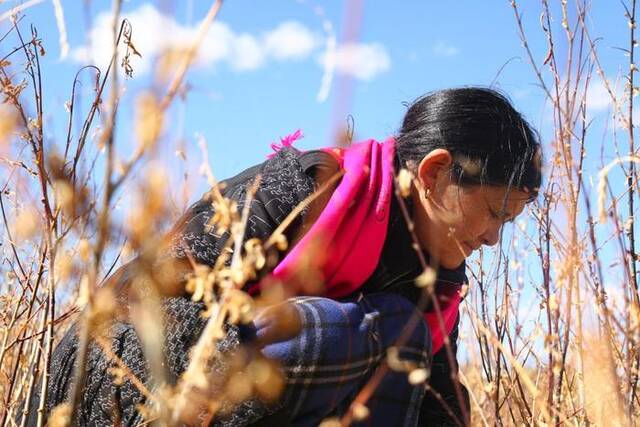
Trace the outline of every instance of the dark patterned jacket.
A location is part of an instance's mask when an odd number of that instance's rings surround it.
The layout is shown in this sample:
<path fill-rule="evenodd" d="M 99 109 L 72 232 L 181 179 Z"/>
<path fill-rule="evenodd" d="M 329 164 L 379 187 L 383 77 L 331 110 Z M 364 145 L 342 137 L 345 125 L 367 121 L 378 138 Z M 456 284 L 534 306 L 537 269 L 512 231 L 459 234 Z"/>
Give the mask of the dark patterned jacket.
<path fill-rule="evenodd" d="M 316 151 L 303 154 L 288 148 L 280 151 L 271 159 L 223 182 L 223 194 L 239 203 L 238 209 L 242 209 L 247 191 L 258 173 L 261 177 L 261 185 L 252 201 L 245 237 L 266 239 L 294 207 L 314 191 L 316 170 L 336 161 L 329 155 Z M 135 425 L 144 421 L 135 408 L 146 400 L 141 392 L 128 381 L 117 387 L 107 368 L 114 365 L 94 342 L 89 347 L 86 366 L 87 374 L 76 420 L 78 425 Z M 387 239 L 377 268 L 360 290 L 365 293 L 382 291 L 399 292 L 415 303 L 419 295 L 413 281 L 421 271 L 418 259 L 411 246 L 410 237 L 394 199 L 392 206 Z M 205 321 L 200 315 L 203 305 L 192 301 L 187 294 L 164 299 L 162 304 L 165 318 L 164 355 L 167 378 L 174 383 L 187 366 L 189 349 L 195 344 L 205 325 Z M 171 243 L 159 258 L 158 263 L 167 258 L 183 259 L 188 255 L 198 263 L 213 265 L 224 247 L 228 234 L 217 235 L 205 226 L 214 213 L 210 200 L 206 196 L 189 208 L 173 229 Z M 433 356 L 430 387 L 438 393 L 428 392 L 421 410 L 421 425 L 448 425 L 465 424 L 451 375 L 458 370 L 457 364 L 450 364 L 443 349 Z M 77 327 L 73 325 L 54 350 L 46 407 L 47 411 L 69 399 L 76 362 L 78 345 Z M 153 384 L 138 336 L 131 322 L 120 318 L 109 328 L 112 350 L 144 384 Z M 255 401 L 246 401 L 225 419 L 216 421 L 216 425 L 286 425 L 286 415 Z M 126 306 L 127 290 L 136 272 L 136 260 L 119 269 L 104 285 L 114 289 Z M 243 339 L 241 329 L 229 326 L 227 337 L 218 344 L 223 353 L 238 346 Z M 37 386 L 30 401 L 27 425 L 35 425 L 40 397 Z M 462 271 L 441 271 L 440 276 L 459 282 L 466 280 Z M 457 324 L 451 338 L 455 355 L 457 338 Z M 463 386 L 464 404 L 469 408 L 468 396 Z M 298 218 L 289 229 L 299 227 L 302 221 Z M 224 366 L 217 365 L 211 368 L 223 370 Z M 461 420 L 451 418 L 452 413 Z"/>

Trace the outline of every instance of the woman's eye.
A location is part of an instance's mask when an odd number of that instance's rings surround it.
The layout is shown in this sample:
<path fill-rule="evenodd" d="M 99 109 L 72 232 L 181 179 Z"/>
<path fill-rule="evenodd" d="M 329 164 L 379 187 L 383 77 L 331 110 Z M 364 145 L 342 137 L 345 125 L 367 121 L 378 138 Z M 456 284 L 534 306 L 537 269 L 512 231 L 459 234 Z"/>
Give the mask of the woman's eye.
<path fill-rule="evenodd" d="M 497 212 L 490 208 L 489 211 L 492 218 L 493 219 L 502 221 L 504 223 L 511 223 L 513 222 L 515 218 L 511 217 L 505 212 Z"/>

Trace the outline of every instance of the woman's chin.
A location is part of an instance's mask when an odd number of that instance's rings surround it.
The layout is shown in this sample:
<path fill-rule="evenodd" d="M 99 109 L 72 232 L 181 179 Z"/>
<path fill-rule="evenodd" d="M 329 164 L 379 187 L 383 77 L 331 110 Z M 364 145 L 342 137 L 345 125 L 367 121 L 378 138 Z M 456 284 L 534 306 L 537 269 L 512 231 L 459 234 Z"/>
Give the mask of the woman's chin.
<path fill-rule="evenodd" d="M 439 265 L 443 268 L 451 270 L 454 270 L 461 266 L 464 262 L 466 258 L 467 257 L 465 257 L 461 255 L 455 255 L 457 256 L 452 256 L 444 257 L 440 260 Z"/>

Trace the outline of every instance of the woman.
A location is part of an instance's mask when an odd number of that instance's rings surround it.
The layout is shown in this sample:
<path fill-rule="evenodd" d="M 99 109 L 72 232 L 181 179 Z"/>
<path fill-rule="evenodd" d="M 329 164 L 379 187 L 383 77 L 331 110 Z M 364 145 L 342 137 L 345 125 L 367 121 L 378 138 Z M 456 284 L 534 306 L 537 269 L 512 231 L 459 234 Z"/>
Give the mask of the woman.
<path fill-rule="evenodd" d="M 242 204 L 257 174 L 262 180 L 251 203 L 245 238 L 266 239 L 295 207 L 323 184 L 330 187 L 286 230 L 291 246 L 269 275 L 307 294 L 310 274 L 299 274 L 312 255 L 323 285 L 322 297 L 296 297 L 285 306 L 300 331 L 282 334 L 275 309 L 267 309 L 247 328 L 232 328 L 219 347 L 229 349 L 246 342 L 258 342 L 262 353 L 281 362 L 287 382 L 283 396 L 276 405 L 267 405 L 257 399 L 247 401 L 216 423 L 222 425 L 316 425 L 324 418 L 346 414 L 355 396 L 374 380 L 379 382 L 367 402 L 369 423 L 376 425 L 452 425 L 469 423 L 469 397 L 457 378 L 456 347 L 461 289 L 466 282 L 464 260 L 480 246 L 497 244 L 503 223 L 516 217 L 536 195 L 541 181 L 540 146 L 531 127 L 503 96 L 489 89 L 465 88 L 440 91 L 421 97 L 410 106 L 398 135 L 382 143 L 367 141 L 343 150 L 332 149 L 299 153 L 286 139 L 273 158 L 224 182 L 224 195 Z M 146 401 L 140 391 L 127 381 L 117 387 L 108 372 L 111 360 L 92 344 L 88 357 L 88 376 L 76 419 L 79 424 L 112 424 L 116 419 L 127 424 L 143 421 L 135 406 Z M 155 263 L 189 259 L 212 266 L 224 248 L 227 234 L 217 235 L 206 227 L 214 214 L 211 201 L 207 196 L 190 208 L 173 231 L 172 243 Z M 166 319 L 165 358 L 170 380 L 178 377 L 188 365 L 188 352 L 203 330 L 202 304 L 192 302 L 187 294 L 165 298 Z M 78 339 L 72 329 L 55 350 L 47 410 L 69 398 Z M 134 328 L 126 319 L 112 327 L 113 350 L 145 384 L 151 381 Z M 408 383 L 407 373 L 393 370 L 381 376 L 381 366 L 398 364 L 398 359 L 429 372 L 428 387 Z M 106 284 L 125 296 L 136 263 L 124 267 Z M 415 175 L 412 185 L 400 189 L 409 195 L 402 201 L 394 196 L 394 174 L 404 167 Z M 245 289 L 254 295 L 265 289 L 266 279 L 249 284 Z M 434 284 L 424 274 L 425 262 L 438 270 Z M 416 280 L 435 289 L 434 299 L 416 285 Z M 343 175 L 339 181 L 330 179 L 337 173 Z M 412 217 L 411 233 L 405 218 Z M 30 408 L 37 408 L 37 395 Z"/>

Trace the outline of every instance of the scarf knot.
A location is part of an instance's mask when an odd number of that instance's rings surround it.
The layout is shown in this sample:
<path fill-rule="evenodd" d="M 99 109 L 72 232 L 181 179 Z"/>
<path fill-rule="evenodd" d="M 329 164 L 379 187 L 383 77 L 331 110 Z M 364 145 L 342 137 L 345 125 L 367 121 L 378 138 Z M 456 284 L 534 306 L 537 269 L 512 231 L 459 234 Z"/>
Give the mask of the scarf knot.
<path fill-rule="evenodd" d="M 288 147 L 292 147 L 294 142 L 304 137 L 300 128 L 294 132 L 280 139 L 280 143 L 271 143 L 270 146 L 274 152 L 269 155 L 268 158 L 272 158 L 276 153 L 284 148 Z"/>

